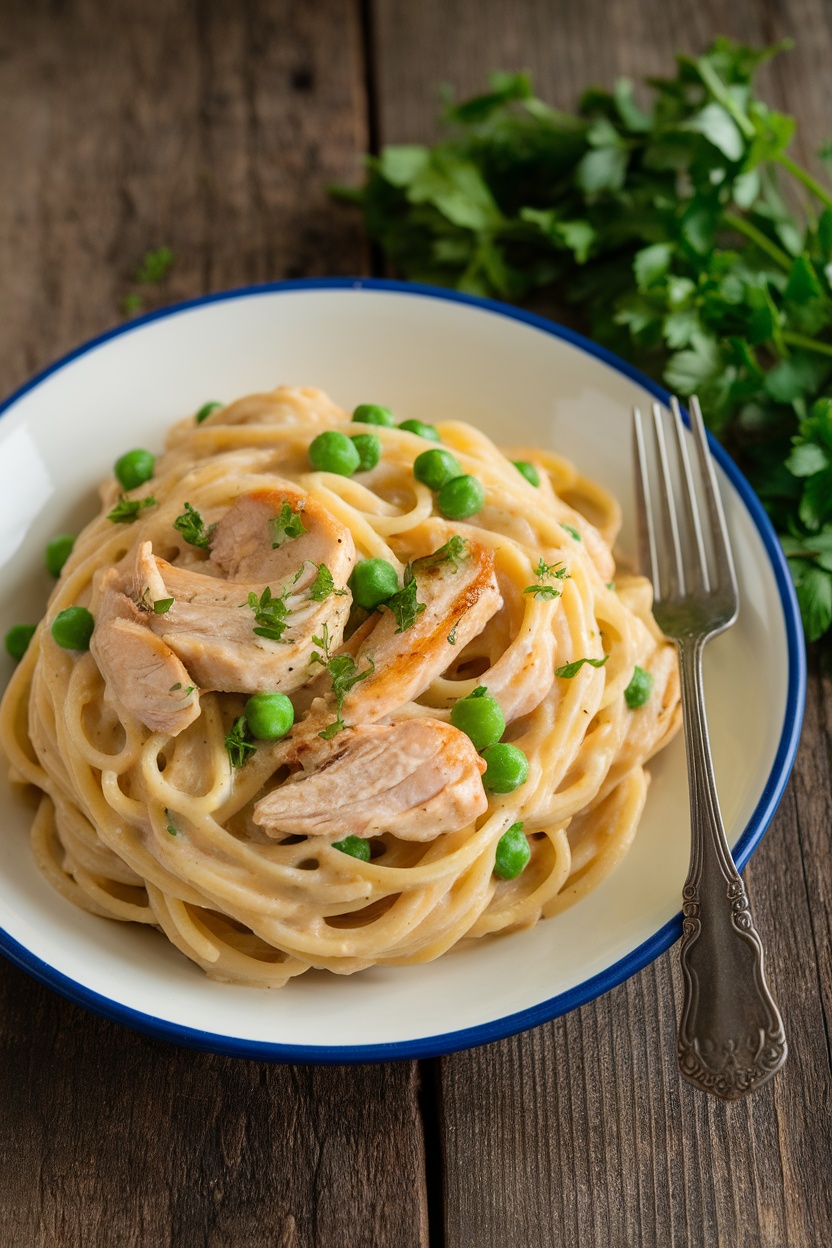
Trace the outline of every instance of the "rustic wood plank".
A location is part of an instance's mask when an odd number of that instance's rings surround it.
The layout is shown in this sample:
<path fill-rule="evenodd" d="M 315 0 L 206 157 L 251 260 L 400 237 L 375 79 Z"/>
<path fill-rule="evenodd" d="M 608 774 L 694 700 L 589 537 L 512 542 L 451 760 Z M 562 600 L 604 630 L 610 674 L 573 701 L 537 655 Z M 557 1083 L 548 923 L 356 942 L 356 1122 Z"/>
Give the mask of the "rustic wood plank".
<path fill-rule="evenodd" d="M 168 245 L 179 258 L 162 287 L 140 289 L 146 306 L 253 280 L 365 270 L 368 256 L 358 224 L 326 198 L 329 183 L 349 179 L 368 140 L 359 12 L 351 0 L 253 0 L 235 5 L 179 0 L 109 5 L 106 0 L 8 0 L 0 9 L 0 388 L 4 393 L 74 343 L 115 323 L 133 272 L 147 248 Z M 414 1064 L 332 1069 L 272 1066 L 189 1052 L 137 1035 L 74 1008 L 0 959 L 0 1241 L 25 1248 L 155 1248 L 159 1246 L 344 1248 L 414 1248 L 425 1243 L 424 1153 Z"/>
<path fill-rule="evenodd" d="M 783 1074 L 747 1102 L 732 1106 L 711 1102 L 678 1080 L 674 1034 L 680 1003 L 680 979 L 673 952 L 600 1000 L 548 1026 L 495 1045 L 443 1059 L 437 1074 L 439 1133 L 444 1158 L 445 1248 L 566 1248 L 579 1243 L 697 1248 L 704 1243 L 724 1243 L 736 1248 L 802 1248 L 832 1241 L 832 1212 L 828 1192 L 830 1130 L 830 875 L 832 679 L 814 662 L 804 743 L 784 804 L 747 871 L 754 910 L 767 944 L 771 977 L 786 1019 L 793 1053 Z M 829 129 L 826 68 L 832 48 L 832 8 L 822 0 L 666 2 L 655 0 L 587 0 L 579 5 L 527 0 L 509 6 L 475 0 L 447 0 L 440 10 L 392 0 L 375 0 L 373 33 L 378 74 L 378 132 L 383 143 L 434 139 L 439 85 L 453 82 L 460 97 L 483 89 L 489 69 L 530 69 L 542 97 L 570 109 L 584 85 L 672 72 L 673 52 L 699 50 L 719 31 L 756 44 L 793 35 L 798 48 L 766 69 L 760 86 L 769 99 L 800 118 L 799 156 L 807 162 Z"/>
<path fill-rule="evenodd" d="M 0 391 L 6 393 L 33 371 L 76 343 L 119 321 L 122 297 L 132 289 L 132 276 L 148 248 L 168 245 L 178 258 L 163 286 L 139 288 L 146 308 L 215 289 L 269 279 L 365 271 L 369 254 L 358 222 L 326 196 L 329 185 L 353 178 L 368 139 L 361 38 L 356 6 L 349 0 L 317 0 L 299 7 L 288 0 L 252 0 L 232 6 L 212 0 L 160 0 L 152 6 L 129 0 L 115 8 L 102 0 L 78 0 L 55 7 L 44 0 L 8 0 L 0 13 L 0 218 L 0 317 L 5 328 L 0 347 Z"/>
<path fill-rule="evenodd" d="M 5 963 L 0 976 L 0 1221 L 3 1243 L 28 1248 L 154 1248 L 158 1245 L 255 1248 L 267 1244 L 282 1248 L 343 1248 L 346 1228 L 356 1248 L 413 1248 L 424 1243 L 421 1131 L 417 1105 L 416 1067 L 409 1063 L 361 1067 L 274 1066 L 182 1050 L 93 1017 L 62 1000 Z"/>

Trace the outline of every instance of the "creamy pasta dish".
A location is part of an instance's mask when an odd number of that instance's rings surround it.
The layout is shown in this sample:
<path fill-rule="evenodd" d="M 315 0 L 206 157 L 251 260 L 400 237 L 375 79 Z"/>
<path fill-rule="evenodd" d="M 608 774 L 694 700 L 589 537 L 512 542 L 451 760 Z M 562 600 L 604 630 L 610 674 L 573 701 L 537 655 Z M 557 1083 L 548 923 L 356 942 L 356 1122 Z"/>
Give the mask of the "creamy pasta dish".
<path fill-rule="evenodd" d="M 38 865 L 61 895 L 96 915 L 155 927 L 212 978 L 277 987 L 312 967 L 347 974 L 378 964 L 401 965 L 432 960 L 463 941 L 531 926 L 579 900 L 617 865 L 636 834 L 649 780 L 644 766 L 679 727 L 679 691 L 675 652 L 653 623 L 649 582 L 616 570 L 611 550 L 620 522 L 617 502 L 562 458 L 537 448 L 500 449 L 468 423 L 407 421 L 372 403 L 345 414 L 317 389 L 282 387 L 225 405 L 213 402 L 170 429 L 164 454 L 128 450 L 102 487 L 102 511 L 76 538 L 62 534 L 47 550 L 47 564 L 58 578 L 41 624 L 12 629 L 6 645 L 19 662 L 2 704 L 0 734 L 15 781 L 37 797 L 31 840 Z"/>

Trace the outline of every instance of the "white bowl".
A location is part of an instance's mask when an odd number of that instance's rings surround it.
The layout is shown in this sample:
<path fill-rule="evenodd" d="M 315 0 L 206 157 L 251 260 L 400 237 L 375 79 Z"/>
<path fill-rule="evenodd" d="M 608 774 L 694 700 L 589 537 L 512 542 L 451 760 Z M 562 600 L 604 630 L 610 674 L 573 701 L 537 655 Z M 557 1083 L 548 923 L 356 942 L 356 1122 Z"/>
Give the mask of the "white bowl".
<path fill-rule="evenodd" d="M 402 418 L 468 420 L 504 443 L 534 443 L 555 448 L 621 497 L 626 514 L 620 550 L 633 549 L 629 409 L 667 396 L 663 390 L 606 351 L 555 324 L 509 307 L 432 288 L 373 280 L 309 280 L 208 296 L 131 322 L 73 352 L 19 390 L 0 410 L 0 628 L 41 615 L 50 583 L 42 567 L 42 547 L 54 533 L 81 527 L 95 512 L 93 491 L 120 452 L 133 445 L 160 446 L 168 425 L 212 399 L 228 400 L 282 383 L 319 385 L 347 410 L 361 401 L 388 405 Z M 689 831 L 684 752 L 679 738 L 656 762 L 643 824 L 626 859 L 598 889 L 570 910 L 525 932 L 474 943 L 433 963 L 411 968 L 375 968 L 347 978 L 313 971 L 273 992 L 212 983 L 155 931 L 89 916 L 55 894 L 33 865 L 27 838 L 31 812 L 2 779 L 3 830 L 0 851 L 0 948 L 10 959 L 72 1000 L 124 1024 L 186 1045 L 258 1059 L 336 1062 L 427 1056 L 494 1040 L 546 1020 L 593 998 L 632 974 L 668 947 L 679 936 L 679 897 L 687 867 Z M 799 616 L 785 560 L 761 505 L 726 455 L 715 447 L 743 600 L 738 624 L 706 649 L 705 676 L 716 773 L 728 838 L 742 867 L 768 824 L 784 789 L 796 750 L 805 694 L 805 662 Z"/>

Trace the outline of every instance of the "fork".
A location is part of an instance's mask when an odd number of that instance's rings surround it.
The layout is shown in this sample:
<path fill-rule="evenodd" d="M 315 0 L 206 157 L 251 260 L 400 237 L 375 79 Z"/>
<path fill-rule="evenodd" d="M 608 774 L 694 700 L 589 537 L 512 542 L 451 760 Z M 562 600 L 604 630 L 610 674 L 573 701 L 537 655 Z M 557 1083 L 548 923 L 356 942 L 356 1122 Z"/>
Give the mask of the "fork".
<path fill-rule="evenodd" d="M 751 916 L 747 894 L 727 844 L 715 786 L 702 686 L 702 652 L 706 642 L 732 625 L 738 616 L 738 593 L 732 555 L 698 399 L 690 399 L 691 427 L 697 454 L 699 490 L 705 501 L 704 515 L 698 500 L 678 400 L 673 396 L 670 409 L 677 471 L 671 474 L 664 413 L 659 403 L 653 404 L 654 470 L 658 508 L 652 506 L 643 423 L 639 409 L 633 411 L 639 553 L 642 570 L 648 570 L 654 587 L 654 615 L 659 626 L 678 648 L 690 802 L 691 832 L 690 868 L 683 890 L 683 927 L 680 956 L 683 979 L 683 1001 L 677 1040 L 681 1073 L 696 1086 L 726 1100 L 735 1100 L 763 1084 L 783 1065 L 788 1051 L 781 1018 L 765 979 L 762 944 Z M 673 490 L 680 494 L 682 507 L 677 508 Z"/>

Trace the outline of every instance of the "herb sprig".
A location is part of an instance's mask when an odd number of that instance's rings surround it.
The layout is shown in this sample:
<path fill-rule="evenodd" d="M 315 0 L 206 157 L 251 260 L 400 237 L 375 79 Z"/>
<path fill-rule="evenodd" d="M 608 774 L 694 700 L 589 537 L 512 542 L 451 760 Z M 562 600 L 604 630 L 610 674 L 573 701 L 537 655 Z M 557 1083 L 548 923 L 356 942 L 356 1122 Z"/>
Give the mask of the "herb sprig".
<path fill-rule="evenodd" d="M 343 588 L 337 589 L 331 572 L 327 565 L 323 563 L 317 564 L 312 561 L 309 561 L 316 570 L 316 576 L 309 588 L 309 597 L 314 601 L 325 601 L 330 595 L 341 596 L 346 595 L 347 590 Z M 303 574 L 306 563 L 302 564 L 293 580 L 293 584 L 296 584 Z"/>
<path fill-rule="evenodd" d="M 368 658 L 368 667 L 360 672 L 353 656 L 346 654 L 332 656 L 330 652 L 331 644 L 327 624 L 324 623 L 320 636 L 313 636 L 313 643 L 320 648 L 321 653 L 313 650 L 309 663 L 322 665 L 330 676 L 332 691 L 336 699 L 336 720 L 325 729 L 319 732 L 318 736 L 326 740 L 330 740 L 347 726 L 342 717 L 344 700 L 347 694 L 356 684 L 370 676 L 375 668 L 373 660 Z"/>
<path fill-rule="evenodd" d="M 431 554 L 415 561 L 417 567 L 426 570 L 449 563 L 454 574 L 458 571 L 460 565 L 470 559 L 471 553 L 469 540 L 461 535 L 452 535 L 448 541 Z"/>
<path fill-rule="evenodd" d="M 403 580 L 403 587 L 381 604 L 381 608 L 389 610 L 394 615 L 397 624 L 396 633 L 401 633 L 412 627 L 418 617 L 426 608 L 426 604 L 417 599 L 417 586 L 412 564 L 408 563 L 405 569 Z"/>
<path fill-rule="evenodd" d="M 255 624 L 252 631 L 257 635 L 276 641 L 285 641 L 283 634 L 289 625 L 287 600 L 289 589 L 284 590 L 283 594 L 277 597 L 273 595 L 271 589 L 267 586 L 259 597 L 253 590 L 247 595 L 247 604 L 254 614 Z"/>
<path fill-rule="evenodd" d="M 301 512 L 293 510 L 288 502 L 284 502 L 279 514 L 268 522 L 272 540 L 272 548 L 276 549 L 288 540 L 294 540 L 307 531 L 306 527 L 303 522 Z"/>
<path fill-rule="evenodd" d="M 444 115 L 451 135 L 434 146 L 390 146 L 369 160 L 365 187 L 339 194 L 361 205 L 368 231 L 397 269 L 410 278 L 519 301 L 544 288 L 576 306 L 592 335 L 683 395 L 698 394 L 708 421 L 746 471 L 782 537 L 810 641 L 826 634 L 832 619 L 832 191 L 788 155 L 796 120 L 767 106 L 753 90 L 757 69 L 788 44 L 756 49 L 719 37 L 701 57 L 679 55 L 674 77 L 648 80 L 653 102 L 646 108 L 636 101 L 632 83 L 621 78 L 611 91 L 589 88 L 574 115 L 553 109 L 535 96 L 527 74 L 494 74 L 488 93 L 449 106 Z M 798 216 L 788 206 L 801 196 L 805 206 Z"/>
<path fill-rule="evenodd" d="M 242 768 L 256 750 L 256 745 L 247 723 L 246 717 L 242 715 L 236 719 L 231 729 L 225 738 L 225 746 L 232 769 Z"/>
<path fill-rule="evenodd" d="M 206 529 L 202 516 L 187 500 L 184 505 L 185 511 L 173 521 L 173 527 L 182 534 L 185 541 L 197 548 L 206 550 L 210 548 L 211 539 L 217 524 L 212 524 Z"/>
<path fill-rule="evenodd" d="M 156 505 L 156 499 L 150 496 L 142 499 L 128 499 L 123 493 L 113 508 L 108 514 L 107 519 L 113 523 L 134 523 L 140 512 L 151 506 Z"/>
<path fill-rule="evenodd" d="M 536 599 L 551 600 L 561 596 L 562 590 L 550 584 L 545 584 L 546 577 L 560 580 L 569 578 L 569 573 L 564 563 L 547 564 L 541 556 L 537 564 L 536 573 L 539 583 L 527 587 L 522 591 L 526 595 L 532 595 Z"/>

